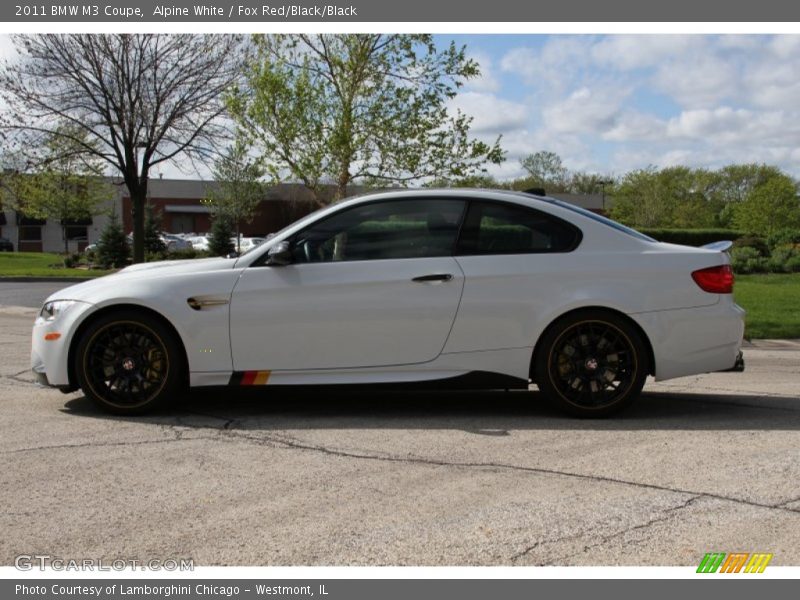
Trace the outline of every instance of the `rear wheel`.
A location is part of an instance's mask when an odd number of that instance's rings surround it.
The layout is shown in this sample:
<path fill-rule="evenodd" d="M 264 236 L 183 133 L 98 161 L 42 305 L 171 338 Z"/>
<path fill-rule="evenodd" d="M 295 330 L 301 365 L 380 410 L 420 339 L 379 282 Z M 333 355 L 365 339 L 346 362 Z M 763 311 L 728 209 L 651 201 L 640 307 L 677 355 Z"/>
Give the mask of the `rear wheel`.
<path fill-rule="evenodd" d="M 75 355 L 75 371 L 79 385 L 88 398 L 105 410 L 117 414 L 142 414 L 164 405 L 181 391 L 183 365 L 181 349 L 173 333 L 156 318 L 134 311 L 121 311 L 102 316 L 92 323 L 80 338 Z"/>
<path fill-rule="evenodd" d="M 563 410 L 580 417 L 602 417 L 611 415 L 627 407 L 640 393 L 649 370 L 648 357 L 644 341 L 635 327 L 619 316 L 600 310 L 575 312 L 555 323 L 542 337 L 534 366 L 537 385 L 546 396 Z"/>

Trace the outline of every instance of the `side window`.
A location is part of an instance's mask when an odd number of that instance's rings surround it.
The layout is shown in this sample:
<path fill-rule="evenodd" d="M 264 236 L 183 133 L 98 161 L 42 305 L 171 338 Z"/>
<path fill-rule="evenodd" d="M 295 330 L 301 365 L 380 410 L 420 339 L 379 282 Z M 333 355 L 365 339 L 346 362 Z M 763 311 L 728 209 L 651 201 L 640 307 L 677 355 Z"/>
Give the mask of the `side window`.
<path fill-rule="evenodd" d="M 461 200 L 440 199 L 436 200 L 409 199 L 377 202 L 351 208 L 311 225 L 294 236 L 292 245 L 295 263 L 374 260 L 443 256 L 452 254 L 465 203 Z"/>
<path fill-rule="evenodd" d="M 473 201 L 470 205 L 457 250 L 457 254 L 507 254 L 568 252 L 575 248 L 581 239 L 581 233 L 576 227 L 554 216 L 526 207 L 505 203 Z"/>

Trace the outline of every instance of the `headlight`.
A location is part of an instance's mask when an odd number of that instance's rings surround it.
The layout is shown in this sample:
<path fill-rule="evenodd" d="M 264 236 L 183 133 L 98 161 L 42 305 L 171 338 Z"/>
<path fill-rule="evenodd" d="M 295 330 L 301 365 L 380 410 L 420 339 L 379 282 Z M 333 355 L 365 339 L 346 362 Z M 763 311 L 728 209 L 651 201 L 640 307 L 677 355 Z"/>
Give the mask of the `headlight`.
<path fill-rule="evenodd" d="M 40 311 L 39 318 L 46 322 L 50 322 L 54 321 L 70 307 L 75 303 L 75 301 L 69 300 L 58 300 L 56 301 L 46 302 Z"/>

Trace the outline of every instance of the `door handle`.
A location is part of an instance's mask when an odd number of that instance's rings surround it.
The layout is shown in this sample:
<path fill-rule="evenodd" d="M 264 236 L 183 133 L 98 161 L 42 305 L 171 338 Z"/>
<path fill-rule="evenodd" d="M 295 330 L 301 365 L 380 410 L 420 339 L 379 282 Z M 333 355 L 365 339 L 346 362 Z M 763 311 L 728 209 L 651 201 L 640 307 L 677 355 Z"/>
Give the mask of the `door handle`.
<path fill-rule="evenodd" d="M 453 278 L 452 274 L 430 274 L 412 278 L 412 281 L 417 282 L 426 282 L 445 281 L 449 281 Z"/>

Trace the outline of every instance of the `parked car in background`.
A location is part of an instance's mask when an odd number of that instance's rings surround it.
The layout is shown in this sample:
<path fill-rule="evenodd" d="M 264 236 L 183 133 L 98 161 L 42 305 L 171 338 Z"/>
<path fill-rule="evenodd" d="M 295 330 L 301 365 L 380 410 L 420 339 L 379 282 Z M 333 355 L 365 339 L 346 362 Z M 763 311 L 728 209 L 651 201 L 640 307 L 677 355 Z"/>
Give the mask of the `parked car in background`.
<path fill-rule="evenodd" d="M 161 233 L 161 238 L 165 245 L 168 252 L 172 252 L 180 250 L 185 250 L 192 249 L 193 245 L 189 240 L 177 235 L 164 232 Z"/>
<path fill-rule="evenodd" d="M 323 384 L 397 384 L 526 390 L 531 383 L 566 412 L 585 417 L 610 415 L 629 405 L 639 395 L 648 374 L 660 380 L 714 371 L 743 369 L 741 349 L 745 312 L 732 300 L 733 276 L 725 244 L 702 249 L 662 243 L 608 219 L 559 200 L 522 193 L 465 189 L 396 191 L 353 198 L 306 216 L 242 257 L 137 264 L 109 276 L 62 289 L 46 299 L 33 328 L 32 368 L 39 382 L 71 392 L 79 388 L 103 409 L 120 414 L 140 414 L 168 402 L 187 386 L 249 386 Z"/>
<path fill-rule="evenodd" d="M 242 253 L 247 252 L 251 250 L 264 242 L 268 238 L 262 237 L 240 237 L 239 242 L 238 248 Z M 237 249 L 237 237 L 232 237 L 231 241 L 234 246 L 234 249 Z"/>
<path fill-rule="evenodd" d="M 0 236 L 0 251 L 7 252 L 14 252 L 14 246 L 12 242 L 6 238 Z"/>
<path fill-rule="evenodd" d="M 196 236 L 187 238 L 190 243 L 195 250 L 200 251 L 209 251 L 209 238 L 206 234 L 201 236 Z"/>

